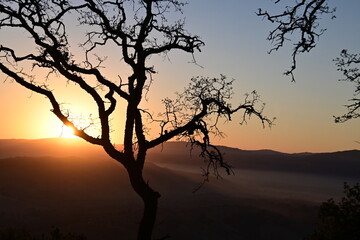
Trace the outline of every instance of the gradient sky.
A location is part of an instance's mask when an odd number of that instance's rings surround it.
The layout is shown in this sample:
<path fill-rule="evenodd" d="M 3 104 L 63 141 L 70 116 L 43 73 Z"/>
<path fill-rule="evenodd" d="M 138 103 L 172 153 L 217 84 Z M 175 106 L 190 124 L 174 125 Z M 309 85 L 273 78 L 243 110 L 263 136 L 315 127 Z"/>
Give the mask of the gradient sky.
<path fill-rule="evenodd" d="M 283 49 L 270 55 L 266 53 L 272 46 L 265 40 L 272 26 L 254 14 L 259 7 L 273 11 L 277 11 L 271 0 L 227 0 L 223 1 L 211 0 L 192 0 L 185 8 L 184 14 L 189 32 L 199 35 L 206 44 L 201 53 L 195 55 L 197 62 L 202 68 L 191 63 L 192 57 L 176 50 L 170 53 L 167 60 L 160 56 L 150 59 L 158 73 L 148 96 L 149 101 L 144 103 L 145 107 L 159 108 L 161 99 L 183 89 L 191 77 L 200 75 L 213 77 L 222 74 L 234 79 L 235 102 L 243 99 L 245 93 L 255 90 L 261 95 L 261 99 L 266 102 L 265 115 L 277 118 L 273 127 L 264 129 L 259 121 L 253 117 L 246 125 L 239 125 L 240 119 L 236 117 L 222 128 L 226 135 L 224 139 L 214 139 L 213 143 L 244 149 L 271 149 L 286 152 L 323 152 L 354 149 L 360 149 L 360 144 L 355 142 L 360 140 L 360 120 L 356 119 L 342 124 L 334 124 L 333 115 L 340 115 L 346 111 L 344 106 L 354 93 L 354 86 L 349 83 L 337 81 L 343 76 L 337 72 L 333 61 L 344 47 L 352 52 L 360 52 L 360 33 L 358 23 L 358 14 L 360 10 L 360 0 L 329 1 L 337 8 L 336 19 L 332 20 L 325 16 L 321 23 L 327 29 L 317 46 L 311 53 L 298 57 L 298 68 L 295 73 L 297 82 L 293 84 L 290 79 L 282 74 L 290 65 L 291 43 Z M 60 136 L 62 125 L 50 111 L 51 107 L 47 100 L 9 81 L 3 82 L 4 76 L 0 74 L 1 79 L 0 86 L 0 138 L 47 138 Z M 85 110 L 79 116 L 91 110 L 82 96 L 77 94 L 72 99 L 69 95 L 71 91 L 65 88 L 63 101 L 76 110 Z M 19 48 L 27 49 L 30 39 L 22 39 L 12 32 L 1 32 L 1 38 L 11 42 Z M 116 56 L 111 56 L 113 68 L 106 69 L 113 74 L 112 69 L 118 69 Z M 123 133 L 119 130 L 115 140 L 119 143 Z M 114 119 L 113 126 L 120 119 Z"/>

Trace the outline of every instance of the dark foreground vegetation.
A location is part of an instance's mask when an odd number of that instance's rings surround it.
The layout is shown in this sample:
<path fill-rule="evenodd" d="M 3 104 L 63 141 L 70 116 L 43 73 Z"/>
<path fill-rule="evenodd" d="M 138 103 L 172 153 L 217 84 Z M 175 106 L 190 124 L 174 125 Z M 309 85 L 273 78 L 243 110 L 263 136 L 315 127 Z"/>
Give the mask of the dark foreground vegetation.
<path fill-rule="evenodd" d="M 58 228 L 53 228 L 51 232 L 47 235 L 43 234 L 40 236 L 36 236 L 32 235 L 29 231 L 23 228 L 22 229 L 16 228 L 9 228 L 5 229 L 0 229 L 0 239 L 3 240 L 85 240 L 87 239 L 83 236 L 70 233 L 65 234 L 61 232 Z"/>
<path fill-rule="evenodd" d="M 349 240 L 356 240 L 360 239 L 360 185 L 358 182 L 352 186 L 344 182 L 344 196 L 341 200 L 337 202 L 333 199 L 329 199 L 329 200 L 321 204 L 318 215 L 319 221 L 317 228 L 315 230 L 306 240 L 340 240 L 344 239 Z"/>

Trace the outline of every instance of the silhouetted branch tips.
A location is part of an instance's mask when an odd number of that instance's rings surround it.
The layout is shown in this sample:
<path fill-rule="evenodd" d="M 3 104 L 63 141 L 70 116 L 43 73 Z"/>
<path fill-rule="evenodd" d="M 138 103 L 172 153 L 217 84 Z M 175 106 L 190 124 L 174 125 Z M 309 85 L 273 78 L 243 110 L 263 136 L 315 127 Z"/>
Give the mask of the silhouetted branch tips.
<path fill-rule="evenodd" d="M 283 12 L 278 14 L 272 14 L 261 9 L 258 10 L 257 15 L 262 17 L 275 24 L 275 28 L 269 34 L 267 38 L 274 46 L 269 52 L 276 51 L 283 47 L 287 41 L 296 40 L 290 36 L 299 37 L 294 44 L 292 55 L 292 63 L 290 69 L 283 74 L 290 76 L 293 82 L 295 78 L 294 72 L 297 67 L 297 56 L 302 53 L 310 52 L 316 45 L 319 37 L 327 30 L 319 27 L 321 18 L 324 15 L 331 15 L 331 19 L 335 18 L 335 8 L 330 8 L 328 0 L 302 0 L 300 1 L 295 1 L 293 5 L 285 5 Z M 360 117 L 359 108 L 360 110 L 360 98 L 358 97 L 360 90 L 360 74 L 358 66 L 360 61 L 360 55 L 350 53 L 346 50 L 343 50 L 338 58 L 334 59 L 338 70 L 346 77 L 340 80 L 351 82 L 355 85 L 354 97 L 349 100 L 351 103 L 346 105 L 348 112 L 340 116 L 334 116 L 335 123 L 341 123 L 351 119 Z M 283 2 L 283 0 L 278 0 L 274 2 L 277 4 Z"/>
<path fill-rule="evenodd" d="M 335 123 L 341 123 L 351 119 L 354 119 L 360 117 L 360 98 L 358 97 L 360 93 L 360 72 L 359 68 L 360 64 L 360 54 L 349 53 L 348 50 L 345 49 L 340 52 L 340 57 L 334 59 L 335 65 L 337 66 L 337 70 L 343 74 L 344 78 L 339 80 L 349 82 L 355 85 L 355 90 L 353 95 L 354 97 L 348 100 L 352 103 L 351 104 L 345 105 L 348 111 L 344 114 L 340 116 L 334 116 Z"/>
<path fill-rule="evenodd" d="M 226 174 L 232 174 L 231 166 L 224 161 L 223 156 L 219 149 L 211 143 L 212 136 L 218 136 L 222 138 L 223 134 L 219 128 L 223 121 L 231 121 L 234 114 L 240 112 L 240 123 L 244 123 L 247 119 L 254 115 L 260 120 L 263 126 L 271 126 L 273 121 L 263 115 L 264 104 L 261 104 L 260 97 L 256 91 L 246 95 L 243 102 L 233 107 L 232 99 L 234 94 L 232 86 L 234 80 L 229 80 L 223 75 L 217 78 L 201 77 L 193 77 L 188 86 L 183 92 L 177 94 L 177 99 L 164 98 L 163 102 L 165 110 L 160 116 L 162 120 L 158 119 L 160 130 L 160 136 L 149 142 L 149 147 L 153 147 L 162 143 L 175 137 L 179 140 L 186 141 L 191 144 L 191 150 L 195 150 L 200 151 L 199 156 L 204 159 L 206 166 L 203 170 L 204 181 L 199 187 L 209 180 L 210 174 L 217 178 L 221 177 L 219 169 L 224 169 Z"/>
<path fill-rule="evenodd" d="M 275 28 L 271 30 L 267 38 L 274 46 L 269 52 L 276 51 L 283 47 L 287 41 L 291 41 L 293 39 L 291 36 L 299 37 L 294 44 L 292 55 L 292 63 L 289 70 L 287 70 L 284 74 L 291 77 L 292 81 L 295 81 L 294 71 L 296 70 L 297 66 L 296 56 L 300 54 L 311 51 L 316 45 L 319 38 L 327 29 L 319 28 L 321 16 L 324 15 L 331 14 L 331 19 L 335 18 L 335 8 L 331 8 L 328 4 L 328 0 L 303 0 L 299 1 L 294 1 L 294 5 L 284 5 L 284 11 L 277 14 L 273 14 L 263 10 L 259 7 L 257 15 L 262 17 L 275 24 Z M 282 0 L 278 0 L 274 2 L 277 4 L 284 1 Z"/>

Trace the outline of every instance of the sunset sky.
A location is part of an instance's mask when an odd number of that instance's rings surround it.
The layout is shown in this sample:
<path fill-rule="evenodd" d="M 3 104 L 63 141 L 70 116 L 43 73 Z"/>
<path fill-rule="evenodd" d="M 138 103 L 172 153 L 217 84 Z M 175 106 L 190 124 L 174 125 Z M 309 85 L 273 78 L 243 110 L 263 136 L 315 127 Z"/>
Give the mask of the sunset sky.
<path fill-rule="evenodd" d="M 240 118 L 234 117 L 232 121 L 221 128 L 227 136 L 223 139 L 215 138 L 212 143 L 245 149 L 271 149 L 284 152 L 324 152 L 354 149 L 360 149 L 360 118 L 340 124 L 335 124 L 333 116 L 345 113 L 347 100 L 353 97 L 354 87 L 351 83 L 337 81 L 343 77 L 337 72 L 333 59 L 339 56 L 340 51 L 345 48 L 354 53 L 360 52 L 360 36 L 359 21 L 360 1 L 356 0 L 329 1 L 336 9 L 336 19 L 332 20 L 327 16 L 321 21 L 322 27 L 327 29 L 313 52 L 298 57 L 298 68 L 295 72 L 296 83 L 292 83 L 290 78 L 282 74 L 291 65 L 291 43 L 280 51 L 267 54 L 271 46 L 266 40 L 267 35 L 273 26 L 255 14 L 259 7 L 275 12 L 280 12 L 271 0 L 226 0 L 222 1 L 212 0 L 192 0 L 185 8 L 184 14 L 189 32 L 200 36 L 206 44 L 201 53 L 195 55 L 197 62 L 201 67 L 190 63 L 193 57 L 178 51 L 170 52 L 168 59 L 160 56 L 150 59 L 158 73 L 154 77 L 154 82 L 147 97 L 148 102 L 144 101 L 143 106 L 157 110 L 161 105 L 161 99 L 183 89 L 192 76 L 206 76 L 213 77 L 223 74 L 231 79 L 235 79 L 234 88 L 235 93 L 234 102 L 243 100 L 245 93 L 255 90 L 261 95 L 261 99 L 266 102 L 265 115 L 277 118 L 273 126 L 263 128 L 260 122 L 255 118 L 250 119 L 246 125 L 239 125 Z M 0 72 L 0 139 L 18 138 L 34 139 L 60 137 L 63 130 L 60 121 L 50 112 L 51 106 L 47 100 L 5 79 L 4 75 Z M 90 113 L 92 109 L 86 98 L 67 87 L 65 82 L 61 87 L 65 96 L 63 102 L 72 108 L 81 111 L 79 118 Z M 10 31 L 6 34 L 1 30 L 0 45 L 3 41 L 24 50 L 31 44 L 31 39 L 25 39 Z M 118 59 L 105 49 L 103 54 L 109 54 L 110 68 L 105 69 L 116 77 L 120 68 L 117 64 Z M 121 143 L 122 131 L 115 126 L 123 120 L 115 118 L 112 125 L 117 132 L 114 141 Z"/>

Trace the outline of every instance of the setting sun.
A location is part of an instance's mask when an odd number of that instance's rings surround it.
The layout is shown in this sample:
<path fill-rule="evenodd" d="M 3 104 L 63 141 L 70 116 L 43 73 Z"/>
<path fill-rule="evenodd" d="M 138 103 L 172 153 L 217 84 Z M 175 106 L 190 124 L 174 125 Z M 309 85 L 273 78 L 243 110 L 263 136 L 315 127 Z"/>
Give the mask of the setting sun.
<path fill-rule="evenodd" d="M 66 138 L 75 138 L 78 137 L 74 135 L 74 129 L 72 127 L 64 126 L 62 128 L 61 137 Z"/>

